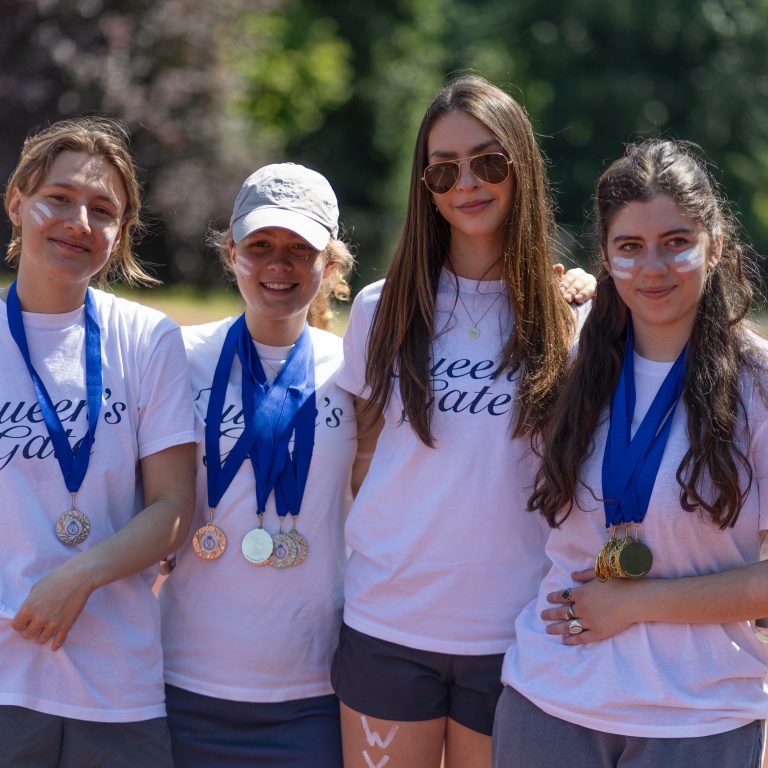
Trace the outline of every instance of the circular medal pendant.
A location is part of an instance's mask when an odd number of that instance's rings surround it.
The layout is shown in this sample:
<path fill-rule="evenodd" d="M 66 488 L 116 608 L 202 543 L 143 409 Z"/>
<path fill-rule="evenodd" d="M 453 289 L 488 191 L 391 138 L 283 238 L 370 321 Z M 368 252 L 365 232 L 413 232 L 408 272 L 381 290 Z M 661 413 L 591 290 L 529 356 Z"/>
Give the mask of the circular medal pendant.
<path fill-rule="evenodd" d="M 296 543 L 298 551 L 296 558 L 293 564 L 295 566 L 299 566 L 306 560 L 309 550 L 308 540 L 300 533 L 296 529 L 289 531 L 287 535 Z"/>
<path fill-rule="evenodd" d="M 241 551 L 246 560 L 252 564 L 258 566 L 264 566 L 268 564 L 274 548 L 273 539 L 265 529 L 259 527 L 253 529 L 246 533 L 241 542 Z"/>
<path fill-rule="evenodd" d="M 626 578 L 626 574 L 621 565 L 621 553 L 627 544 L 632 542 L 626 538 L 617 541 L 611 551 L 609 559 L 609 567 L 610 573 L 613 578 Z"/>
<path fill-rule="evenodd" d="M 193 549 L 196 555 L 205 560 L 209 560 L 216 559 L 224 553 L 227 545 L 227 541 L 226 536 L 223 531 L 212 523 L 208 523 L 197 530 L 193 536 L 192 543 Z"/>
<path fill-rule="evenodd" d="M 272 537 L 274 544 L 274 549 L 269 560 L 269 565 L 274 568 L 281 569 L 294 566 L 298 552 L 298 547 L 295 541 L 287 533 L 279 532 Z"/>
<path fill-rule="evenodd" d="M 72 508 L 58 517 L 56 524 L 56 534 L 60 541 L 66 545 L 71 546 L 75 546 L 81 543 L 88 537 L 90 530 L 90 522 L 87 516 L 72 506 Z"/>
<path fill-rule="evenodd" d="M 638 540 L 633 540 L 627 542 L 620 553 L 619 557 L 621 568 L 627 578 L 640 578 L 648 574 L 651 568 L 653 561 L 652 551 L 644 544 Z"/>
<path fill-rule="evenodd" d="M 610 568 L 608 562 L 613 541 L 607 541 L 603 546 L 596 557 L 595 570 L 595 574 L 597 579 L 602 582 L 609 580 L 611 576 Z"/>

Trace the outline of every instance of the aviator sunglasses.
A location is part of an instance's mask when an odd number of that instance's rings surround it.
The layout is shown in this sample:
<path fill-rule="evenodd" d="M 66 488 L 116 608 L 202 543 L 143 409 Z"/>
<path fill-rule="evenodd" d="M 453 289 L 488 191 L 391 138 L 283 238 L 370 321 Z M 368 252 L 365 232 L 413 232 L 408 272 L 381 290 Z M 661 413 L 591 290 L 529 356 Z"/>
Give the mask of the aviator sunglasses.
<path fill-rule="evenodd" d="M 434 194 L 444 194 L 451 190 L 458 181 L 461 171 L 461 164 L 465 161 L 469 163 L 469 168 L 475 177 L 486 183 L 493 184 L 498 184 L 502 182 L 508 177 L 511 161 L 503 153 L 495 152 L 493 153 L 484 153 L 458 159 L 441 161 L 428 165 L 425 170 L 422 179 L 428 190 Z"/>

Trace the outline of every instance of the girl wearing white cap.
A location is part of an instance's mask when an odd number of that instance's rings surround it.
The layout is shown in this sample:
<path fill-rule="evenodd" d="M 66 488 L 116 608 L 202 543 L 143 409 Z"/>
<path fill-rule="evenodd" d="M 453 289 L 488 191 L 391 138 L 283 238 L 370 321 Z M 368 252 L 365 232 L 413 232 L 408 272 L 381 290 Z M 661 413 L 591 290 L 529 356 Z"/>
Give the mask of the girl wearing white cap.
<path fill-rule="evenodd" d="M 345 533 L 352 553 L 346 569 L 344 625 L 332 675 L 341 702 L 346 768 L 382 766 L 437 768 L 445 749 L 446 768 L 488 768 L 491 760 L 491 731 L 504 652 L 513 638 L 515 615 L 534 596 L 545 571 L 545 526 L 524 508 L 536 468 L 529 441 L 549 409 L 555 388 L 564 374 L 576 323 L 554 277 L 551 263 L 553 224 L 543 162 L 526 114 L 512 98 L 480 77 L 462 77 L 441 91 L 426 112 L 416 143 L 406 221 L 386 280 L 368 287 L 355 300 L 345 338 L 345 361 L 338 383 L 359 398 L 361 462 L 375 446 L 368 473 L 352 508 Z"/>
<path fill-rule="evenodd" d="M 13 227 L 6 260 L 18 267 L 16 279 L 0 301 L 0 488 L 4 547 L 0 567 L 0 756 L 1 766 L 172 768 L 165 715 L 159 613 L 152 590 L 154 564 L 183 541 L 192 515 L 195 426 L 180 329 L 161 313 L 88 286 L 94 278 L 102 288 L 114 274 L 133 281 L 151 281 L 132 257 L 131 241 L 139 219 L 140 193 L 123 129 L 109 120 L 81 119 L 56 123 L 26 140 L 5 194 L 5 208 Z"/>
<path fill-rule="evenodd" d="M 546 548 L 552 564 L 536 598 L 520 614 L 503 669 L 504 688 L 494 726 L 494 764 L 499 768 L 527 765 L 653 768 L 757 768 L 761 761 L 763 722 L 768 711 L 766 651 L 749 622 L 768 613 L 768 563 L 758 561 L 768 528 L 768 345 L 744 324 L 752 298 L 746 247 L 699 154 L 681 142 L 653 140 L 632 146 L 600 177 L 594 197 L 601 263 L 596 300 L 580 338 L 579 353 L 544 434 L 542 465 L 530 503 L 553 527 Z"/>
<path fill-rule="evenodd" d="M 235 276 L 246 310 L 239 318 L 184 329 L 195 403 L 206 439 L 198 448 L 197 511 L 190 538 L 178 553 L 176 565 L 161 589 L 168 709 L 176 768 L 246 765 L 339 768 L 341 761 L 338 702 L 330 686 L 329 671 L 341 621 L 344 517 L 350 501 L 350 470 L 357 444 L 352 397 L 334 384 L 342 353 L 341 339 L 326 330 L 329 294 L 342 289 L 353 259 L 339 236 L 336 197 L 324 176 L 296 164 L 267 165 L 246 179 L 236 199 L 228 233 L 220 238 L 224 264 Z"/>

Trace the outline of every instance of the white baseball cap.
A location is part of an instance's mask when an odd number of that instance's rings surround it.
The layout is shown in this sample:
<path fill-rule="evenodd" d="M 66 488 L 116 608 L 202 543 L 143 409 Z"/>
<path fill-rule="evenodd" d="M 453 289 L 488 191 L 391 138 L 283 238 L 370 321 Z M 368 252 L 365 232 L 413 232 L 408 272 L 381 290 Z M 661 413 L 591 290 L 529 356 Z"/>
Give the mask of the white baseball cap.
<path fill-rule="evenodd" d="M 324 176 L 301 165 L 290 163 L 279 163 L 262 167 L 247 178 L 236 198 L 230 223 L 233 241 L 237 243 L 256 230 L 272 227 L 286 229 L 302 237 L 314 248 L 322 251 L 327 245 L 330 238 L 338 235 L 338 209 L 337 200 L 332 188 Z"/>

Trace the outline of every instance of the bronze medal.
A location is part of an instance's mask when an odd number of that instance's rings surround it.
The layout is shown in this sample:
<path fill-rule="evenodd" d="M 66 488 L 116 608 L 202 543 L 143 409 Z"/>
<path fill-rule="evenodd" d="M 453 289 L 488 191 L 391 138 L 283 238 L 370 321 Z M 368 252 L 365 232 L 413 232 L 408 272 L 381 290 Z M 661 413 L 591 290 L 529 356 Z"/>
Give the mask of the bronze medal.
<path fill-rule="evenodd" d="M 291 516 L 291 530 L 286 534 L 293 539 L 297 546 L 298 552 L 295 560 L 293 564 L 296 567 L 302 564 L 308 556 L 309 548 L 308 540 L 296 529 L 296 523 L 297 515 L 293 514 Z"/>
<path fill-rule="evenodd" d="M 205 560 L 211 560 L 219 558 L 225 551 L 227 544 L 226 536 L 222 530 L 211 522 L 201 527 L 194 533 L 192 541 L 193 549 L 196 555 Z"/>
<path fill-rule="evenodd" d="M 71 509 L 61 514 L 58 518 L 56 524 L 56 535 L 63 544 L 70 546 L 76 546 L 80 544 L 88 537 L 90 530 L 90 522 L 87 516 L 76 508 L 73 501 Z"/>
<path fill-rule="evenodd" d="M 294 539 L 284 532 L 281 531 L 273 535 L 274 548 L 268 564 L 274 568 L 281 569 L 290 567 L 294 565 L 298 554 L 298 547 Z"/>
<path fill-rule="evenodd" d="M 651 569 L 653 561 L 653 556 L 651 550 L 643 543 L 635 538 L 627 542 L 619 555 L 620 565 L 625 577 L 635 579 L 643 577 L 649 573 Z"/>
<path fill-rule="evenodd" d="M 295 529 L 293 529 L 286 534 L 297 544 L 297 556 L 292 566 L 299 566 L 306 560 L 309 550 L 308 540 L 300 533 Z"/>

